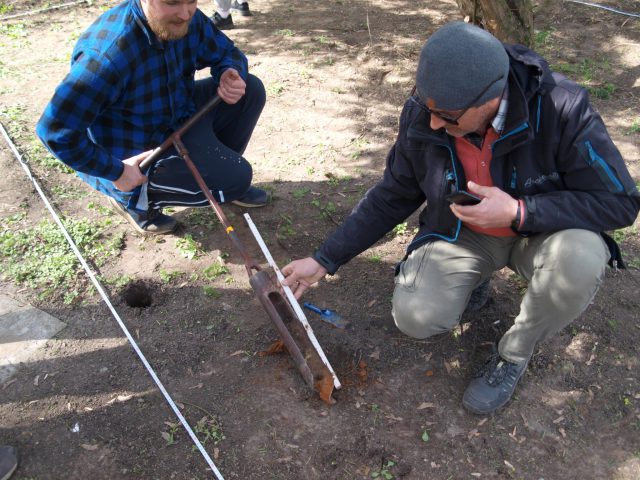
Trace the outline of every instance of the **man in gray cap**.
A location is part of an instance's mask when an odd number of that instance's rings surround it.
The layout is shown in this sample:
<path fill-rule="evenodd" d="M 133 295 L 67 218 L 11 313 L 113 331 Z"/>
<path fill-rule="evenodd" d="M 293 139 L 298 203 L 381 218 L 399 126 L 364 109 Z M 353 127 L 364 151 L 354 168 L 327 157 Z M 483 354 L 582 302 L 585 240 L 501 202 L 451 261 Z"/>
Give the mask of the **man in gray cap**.
<path fill-rule="evenodd" d="M 392 314 L 397 327 L 411 337 L 424 338 L 454 329 L 464 312 L 480 308 L 487 299 L 492 271 L 508 267 L 529 281 L 514 324 L 501 336 L 496 351 L 469 384 L 463 396 L 463 405 L 473 413 L 488 414 L 508 403 L 533 354 L 536 344 L 564 328 L 587 308 L 604 279 L 606 264 L 623 267 L 616 243 L 603 232 L 632 225 L 640 209 L 640 194 L 598 113 L 590 106 L 586 89 L 550 70 L 545 60 L 524 46 L 504 45 L 486 31 L 459 21 L 444 26 L 434 33 L 421 50 L 414 92 L 404 105 L 397 139 L 389 153 L 383 177 L 362 199 L 342 225 L 328 237 L 312 257 L 294 261 L 282 269 L 298 298 L 307 288 L 372 245 L 421 206 L 419 230 L 396 270 Z"/>

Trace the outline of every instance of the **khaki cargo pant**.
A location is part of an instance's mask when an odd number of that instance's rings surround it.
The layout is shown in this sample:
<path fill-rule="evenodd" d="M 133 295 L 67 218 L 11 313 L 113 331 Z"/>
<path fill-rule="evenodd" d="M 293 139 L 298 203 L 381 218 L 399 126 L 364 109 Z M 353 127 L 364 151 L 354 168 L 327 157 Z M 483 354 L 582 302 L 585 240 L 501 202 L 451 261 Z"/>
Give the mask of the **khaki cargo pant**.
<path fill-rule="evenodd" d="M 528 286 L 514 324 L 499 341 L 499 354 L 508 361 L 519 362 L 529 358 L 533 352 L 536 344 L 562 329 L 581 314 L 591 302 L 603 280 L 609 252 L 600 234 L 585 230 L 573 229 L 524 237 L 491 237 L 463 228 L 456 244 L 444 240 L 428 243 L 415 250 L 402 264 L 396 277 L 392 313 L 396 324 L 403 333 L 416 338 L 425 338 L 451 330 L 458 325 L 473 289 L 492 276 L 492 272 L 506 266 L 526 279 Z"/>

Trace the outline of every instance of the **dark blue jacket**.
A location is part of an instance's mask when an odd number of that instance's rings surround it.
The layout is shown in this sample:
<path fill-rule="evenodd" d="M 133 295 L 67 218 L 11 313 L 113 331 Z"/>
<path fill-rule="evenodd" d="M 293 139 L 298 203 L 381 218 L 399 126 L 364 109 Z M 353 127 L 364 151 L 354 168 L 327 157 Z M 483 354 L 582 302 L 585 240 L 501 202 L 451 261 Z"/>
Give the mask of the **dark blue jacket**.
<path fill-rule="evenodd" d="M 573 228 L 602 232 L 624 227 L 633 223 L 640 209 L 640 195 L 618 150 L 610 138 L 599 114 L 591 107 L 586 90 L 563 76 L 551 71 L 544 59 L 525 47 L 504 45 L 510 58 L 509 103 L 505 126 L 501 136 L 492 146 L 491 175 L 495 186 L 525 201 L 526 217 L 520 232 L 527 235 Z M 465 189 L 466 180 L 451 137 L 442 129 L 435 131 L 430 128 L 429 114 L 409 99 L 403 108 L 397 140 L 388 155 L 383 178 L 369 190 L 340 227 L 330 235 L 314 256 L 330 273 L 372 245 L 426 202 L 419 218 L 421 228 L 407 250 L 407 254 L 424 243 L 438 239 L 456 242 L 462 225 L 450 210 L 445 195 L 457 189 Z"/>

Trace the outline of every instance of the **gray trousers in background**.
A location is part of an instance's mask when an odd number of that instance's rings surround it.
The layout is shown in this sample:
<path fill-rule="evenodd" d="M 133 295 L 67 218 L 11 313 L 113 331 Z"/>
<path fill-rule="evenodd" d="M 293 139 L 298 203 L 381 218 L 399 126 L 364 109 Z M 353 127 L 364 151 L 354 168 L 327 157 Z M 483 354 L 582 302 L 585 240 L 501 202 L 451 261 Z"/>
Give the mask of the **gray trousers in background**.
<path fill-rule="evenodd" d="M 458 325 L 473 289 L 492 276 L 493 272 L 506 266 L 527 280 L 528 287 L 520 305 L 520 312 L 513 325 L 500 340 L 498 349 L 501 356 L 510 362 L 522 362 L 530 357 L 537 343 L 559 331 L 580 315 L 589 305 L 603 281 L 609 251 L 600 235 L 590 231 L 575 229 L 539 234 L 528 237 L 491 237 L 463 228 L 456 243 L 439 240 L 424 245 L 412 252 L 402 264 L 396 277 L 392 313 L 396 324 L 403 333 L 416 338 L 425 338 L 451 330 Z"/>
<path fill-rule="evenodd" d="M 229 11 L 233 2 L 232 0 L 214 0 L 214 3 L 216 11 Z M 238 0 L 238 3 L 248 3 L 247 0 Z"/>

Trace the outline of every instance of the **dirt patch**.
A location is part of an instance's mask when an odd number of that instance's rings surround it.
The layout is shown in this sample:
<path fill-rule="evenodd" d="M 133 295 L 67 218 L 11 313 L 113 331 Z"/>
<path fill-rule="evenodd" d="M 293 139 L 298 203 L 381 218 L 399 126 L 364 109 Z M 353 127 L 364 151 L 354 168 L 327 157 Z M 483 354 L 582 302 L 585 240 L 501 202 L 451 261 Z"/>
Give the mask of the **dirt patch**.
<path fill-rule="evenodd" d="M 540 345 L 513 402 L 497 416 L 479 418 L 462 410 L 461 397 L 471 375 L 515 317 L 523 284 L 506 270 L 494 276 L 491 302 L 451 334 L 419 342 L 398 333 L 390 315 L 394 265 L 402 256 L 416 224 L 412 217 L 405 230 L 386 237 L 307 295 L 306 300 L 333 309 L 351 323 L 346 331 L 337 330 L 308 313 L 319 341 L 343 384 L 330 408 L 309 390 L 287 355 L 261 355 L 278 337 L 250 287 L 244 266 L 212 213 L 185 209 L 175 212 L 182 225 L 179 235 L 153 240 L 139 237 L 106 208 L 107 201 L 74 177 L 34 164 L 33 168 L 58 210 L 72 217 L 113 217 L 114 229 L 127 233 L 123 250 L 99 270 L 113 304 L 149 361 L 226 478 L 255 479 L 471 478 L 632 479 L 640 478 L 640 385 L 637 346 L 640 340 L 640 242 L 635 229 L 620 236 L 630 270 L 610 272 L 594 303 L 579 319 L 553 339 Z M 246 155 L 253 164 L 258 183 L 273 192 L 274 202 L 250 213 L 280 266 L 311 252 L 348 212 L 380 175 L 387 150 L 394 140 L 399 112 L 411 87 L 418 51 L 429 34 L 446 21 L 460 18 L 454 1 L 291 2 L 264 0 L 252 2 L 253 18 L 233 18 L 237 28 L 228 34 L 248 54 L 252 71 L 265 82 L 268 102 Z M 209 478 L 213 477 L 100 298 L 88 289 L 79 303 L 68 307 L 58 298 L 42 301 L 26 287 L 2 280 L 3 291 L 47 311 L 69 325 L 32 362 L 22 365 L 13 381 L 0 387 L 0 442 L 19 446 L 22 460 L 16 479 L 93 478 Z M 539 48 L 552 64 L 593 89 L 596 104 L 637 181 L 640 177 L 640 82 L 640 22 L 634 18 L 568 2 L 539 2 L 536 14 Z M 14 121 L 25 127 L 15 140 L 23 153 L 29 150 L 34 124 L 68 66 L 69 54 L 80 32 L 111 3 L 101 1 L 0 23 L 0 101 L 4 121 Z M 0 148 L 0 212 L 3 220 L 23 212 L 25 228 L 49 214 L 4 143 Z M 224 210 L 257 259 L 263 260 L 236 206 Z M 199 255 L 188 259 L 178 241 L 190 235 L 199 245 Z M 623 0 L 599 3 L 637 14 L 637 1 Z M 13 13 L 40 7 L 41 2 L 0 2 L 14 7 Z M 211 3 L 199 7 L 211 14 Z"/>

